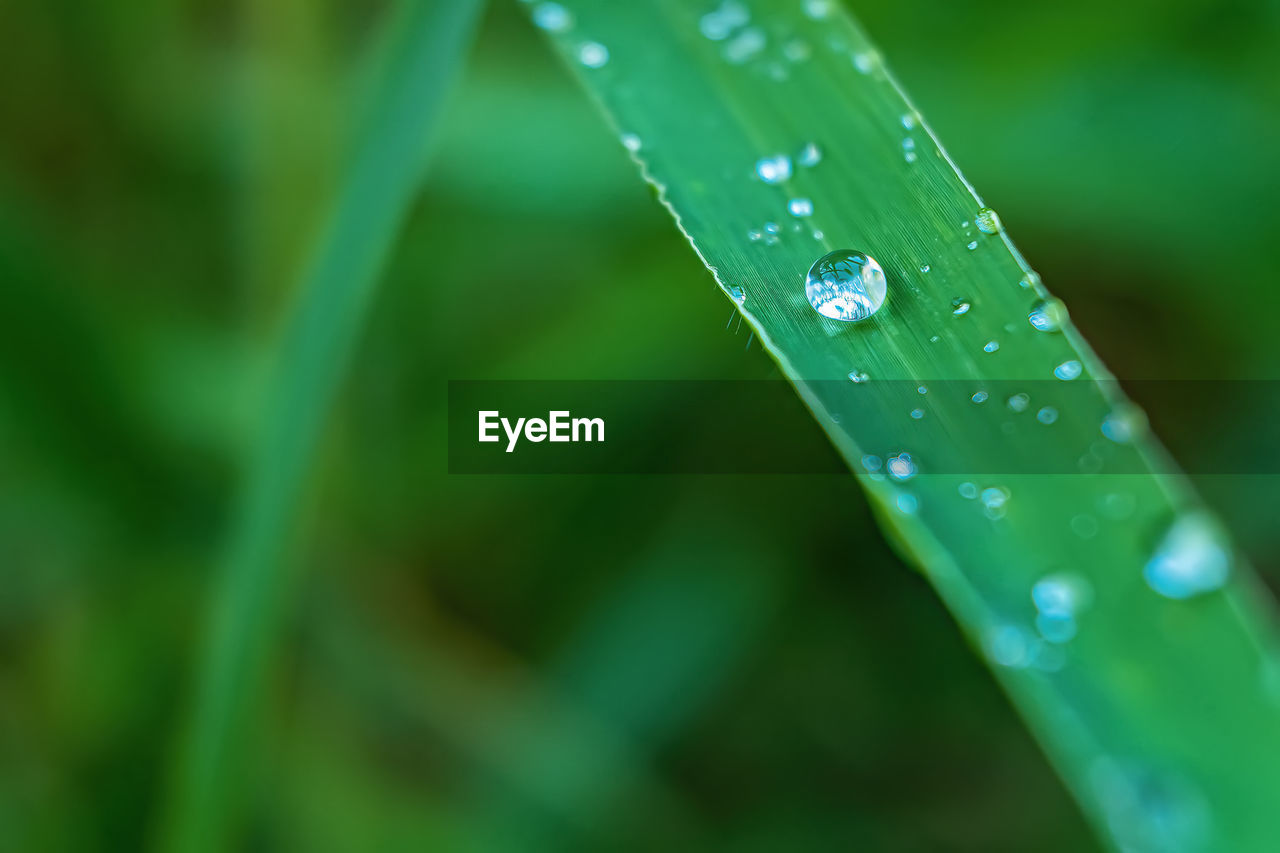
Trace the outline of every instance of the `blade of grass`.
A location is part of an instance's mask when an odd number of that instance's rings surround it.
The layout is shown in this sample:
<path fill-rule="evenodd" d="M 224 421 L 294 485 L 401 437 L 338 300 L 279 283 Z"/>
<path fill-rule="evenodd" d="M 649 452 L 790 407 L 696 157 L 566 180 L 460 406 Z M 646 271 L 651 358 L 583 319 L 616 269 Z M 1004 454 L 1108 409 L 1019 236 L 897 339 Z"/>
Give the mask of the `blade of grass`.
<path fill-rule="evenodd" d="M 858 475 L 889 534 L 922 568 L 1008 692 L 1105 843 L 1124 850 L 1265 849 L 1273 840 L 1271 805 L 1280 786 L 1280 720 L 1272 604 L 1250 571 L 1213 528 L 1194 493 L 1069 321 L 1059 333 L 1039 331 L 1027 320 L 1034 301 L 1049 296 L 1001 228 L 976 226 L 983 202 L 942 150 L 858 26 L 832 2 L 618 3 L 579 0 L 563 15 L 538 11 L 534 16 L 609 115 L 623 141 L 695 249 Z M 802 282 L 811 263 L 831 250 L 867 251 L 885 267 L 890 293 L 885 308 L 865 323 L 844 324 L 818 316 L 806 301 Z M 1185 601 L 1161 596 L 1143 575 L 1164 534 L 1178 518 L 1192 534 L 1176 548 L 1181 565 L 1203 571 L 1219 550 L 1233 560 L 1228 583 Z M 1054 630 L 1055 607 L 1031 592 L 1048 575 L 1079 594 L 1068 616 L 1073 638 Z M 758 160 L 788 155 L 787 173 L 762 181 Z M 1134 434 L 1109 441 L 1100 426 L 1118 412 Z M 1004 401 L 1024 391 L 1034 403 L 1026 412 Z M 807 199 L 811 215 L 791 215 L 789 199 Z M 913 458 L 909 470 L 901 457 L 886 477 L 883 461 L 904 452 Z"/>
<path fill-rule="evenodd" d="M 452 80 L 465 55 L 483 4 L 478 0 L 405 0 L 388 22 L 380 47 L 375 52 L 360 119 L 360 134 L 297 291 L 297 303 L 281 344 L 260 430 L 250 450 L 240 505 L 233 523 L 229 548 L 212 596 L 207 646 L 197 677 L 189 734 L 181 759 L 174 799 L 162 829 L 167 846 L 183 850 L 221 848 L 228 832 L 243 749 L 240 739 L 260 688 L 285 588 L 284 564 L 287 539 L 310 463 L 384 262 L 417 191 L 430 136 Z"/>

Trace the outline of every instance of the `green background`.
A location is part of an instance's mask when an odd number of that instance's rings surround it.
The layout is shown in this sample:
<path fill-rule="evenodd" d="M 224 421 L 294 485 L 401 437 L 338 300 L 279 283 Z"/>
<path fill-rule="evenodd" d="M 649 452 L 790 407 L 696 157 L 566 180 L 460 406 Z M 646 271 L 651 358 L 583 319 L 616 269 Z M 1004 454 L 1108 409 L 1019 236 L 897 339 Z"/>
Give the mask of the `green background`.
<path fill-rule="evenodd" d="M 281 849 L 687 846 L 735 849 L 1074 850 L 1095 848 L 1078 812 L 927 585 L 888 549 L 851 477 L 450 477 L 444 469 L 447 379 L 702 379 L 776 377 L 771 362 L 727 321 L 732 311 L 608 130 L 514 2 L 493 2 L 441 126 L 425 185 L 385 275 L 307 490 L 265 696 L 254 708 L 237 841 Z M 21 3 L 6 10 L 0 40 L 8 71 L 0 106 L 0 848 L 132 849 L 153 842 L 169 794 L 217 567 L 276 336 L 352 135 L 361 60 L 388 11 L 386 3 L 293 0 L 235 7 L 201 2 Z M 1114 372 L 1122 378 L 1274 379 L 1280 374 L 1274 287 L 1280 187 L 1280 4 L 1086 1 L 1071 6 L 903 1 L 851 5 L 951 154 Z M 1139 401 L 1194 471 L 1196 446 L 1262 445 L 1275 424 L 1242 416 L 1256 387 L 1238 382 L 1239 403 L 1183 420 L 1185 386 L 1153 384 Z M 1197 478 L 1267 581 L 1280 579 L 1273 476 Z M 795 442 L 826 441 L 816 425 L 804 425 Z"/>

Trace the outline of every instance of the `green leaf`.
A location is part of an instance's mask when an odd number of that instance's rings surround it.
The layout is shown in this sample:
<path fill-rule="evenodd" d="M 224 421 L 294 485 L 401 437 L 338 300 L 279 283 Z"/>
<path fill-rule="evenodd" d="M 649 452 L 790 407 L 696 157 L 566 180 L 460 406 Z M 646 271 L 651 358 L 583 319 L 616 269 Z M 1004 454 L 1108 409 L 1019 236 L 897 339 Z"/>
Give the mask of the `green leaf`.
<path fill-rule="evenodd" d="M 985 203 L 956 169 L 859 27 L 832 2 L 618 3 L 582 0 L 566 20 L 534 14 L 612 120 L 615 129 L 697 252 L 853 468 L 896 542 L 919 563 L 974 645 L 981 650 L 1101 837 L 1116 848 L 1262 850 L 1273 842 L 1271 805 L 1280 786 L 1280 703 L 1271 602 L 1103 366 L 1068 320 L 1059 331 L 1040 331 L 1028 319 L 1036 302 L 1051 298 L 1002 228 L 976 224 Z M 846 324 L 819 316 L 805 299 L 804 276 L 817 257 L 845 248 L 873 255 L 885 269 L 889 299 L 871 319 Z M 1209 581 L 1192 596 L 1143 575 L 1172 568 Z M 788 156 L 791 174 L 775 183 L 760 179 L 759 159 Z M 808 199 L 812 215 L 792 216 L 791 199 Z M 849 542 L 850 570 L 857 569 L 858 542 Z M 811 142 L 821 155 L 815 164 L 801 154 Z M 1220 586 L 1212 576 L 1225 563 L 1230 577 Z M 899 454 L 909 454 L 918 473 L 908 474 Z"/>
<path fill-rule="evenodd" d="M 233 813 L 246 724 L 256 704 L 286 588 L 285 553 L 307 473 L 382 268 L 419 187 L 429 139 L 454 76 L 469 45 L 482 3 L 478 0 L 405 0 L 390 18 L 363 84 L 364 101 L 354 115 L 360 131 L 343 177 L 317 236 L 311 259 L 297 291 L 297 304 L 282 340 L 259 431 L 250 450 L 239 509 L 235 517 L 228 551 L 213 593 L 206 651 L 198 672 L 191 725 L 172 808 L 164 828 L 170 845 L 178 849 L 220 849 Z"/>

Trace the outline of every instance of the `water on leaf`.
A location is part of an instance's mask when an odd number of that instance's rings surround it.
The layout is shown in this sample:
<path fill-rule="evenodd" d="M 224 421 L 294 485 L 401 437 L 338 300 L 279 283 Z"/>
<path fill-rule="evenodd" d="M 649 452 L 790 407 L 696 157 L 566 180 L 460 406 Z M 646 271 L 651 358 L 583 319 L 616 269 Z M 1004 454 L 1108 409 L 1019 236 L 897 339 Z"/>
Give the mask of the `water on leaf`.
<path fill-rule="evenodd" d="M 1173 599 L 1184 599 L 1215 590 L 1224 585 L 1229 575 L 1231 562 L 1230 549 L 1221 530 L 1213 519 L 1204 511 L 1191 511 L 1177 517 L 1162 537 L 1154 553 L 1144 567 L 1143 576 L 1149 586 L 1160 595 Z"/>
<path fill-rule="evenodd" d="M 806 297 L 814 309 L 824 317 L 849 322 L 865 320 L 875 314 L 885 302 L 887 290 L 885 275 L 879 263 L 864 253 L 851 250 L 836 250 L 818 259 L 809 270 L 805 282 Z"/>

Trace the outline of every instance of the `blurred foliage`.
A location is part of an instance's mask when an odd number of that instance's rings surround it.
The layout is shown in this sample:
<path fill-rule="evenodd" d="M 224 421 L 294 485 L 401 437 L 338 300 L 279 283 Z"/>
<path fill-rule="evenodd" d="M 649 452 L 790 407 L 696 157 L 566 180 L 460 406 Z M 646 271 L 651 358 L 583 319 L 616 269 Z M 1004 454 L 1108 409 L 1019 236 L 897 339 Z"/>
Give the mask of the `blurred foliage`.
<path fill-rule="evenodd" d="M 840 478 L 567 478 L 453 478 L 444 473 L 444 389 L 447 378 L 747 378 L 774 375 L 770 361 L 723 325 L 731 309 L 639 181 L 616 141 L 513 4 L 493 3 L 448 114 L 425 187 L 396 250 L 312 477 L 269 691 L 248 738 L 255 765 L 240 837 L 259 846 L 314 849 L 699 845 L 733 849 L 1082 850 L 1093 844 L 1073 806 L 932 594 L 883 544 L 851 480 Z M 210 585 L 274 336 L 350 137 L 362 55 L 389 8 L 368 2 L 86 4 L 64 1 L 6 6 L 0 40 L 10 73 L 0 96 L 0 822 L 5 848 L 136 848 L 153 841 L 206 619 Z M 867 0 L 853 7 L 951 153 L 1018 236 L 1018 243 L 1119 377 L 1275 377 L 1280 370 L 1271 289 L 1280 134 L 1280 6 L 1272 2 L 1078 2 L 1071 6 Z M 1280 579 L 1274 477 L 1207 477 L 1201 483 L 1264 576 Z M 1221 411 L 1199 441 L 1220 444 L 1275 428 Z M 1177 433 L 1175 400 L 1141 399 L 1161 433 Z M 478 296 L 497 276 L 506 289 L 501 312 Z"/>

